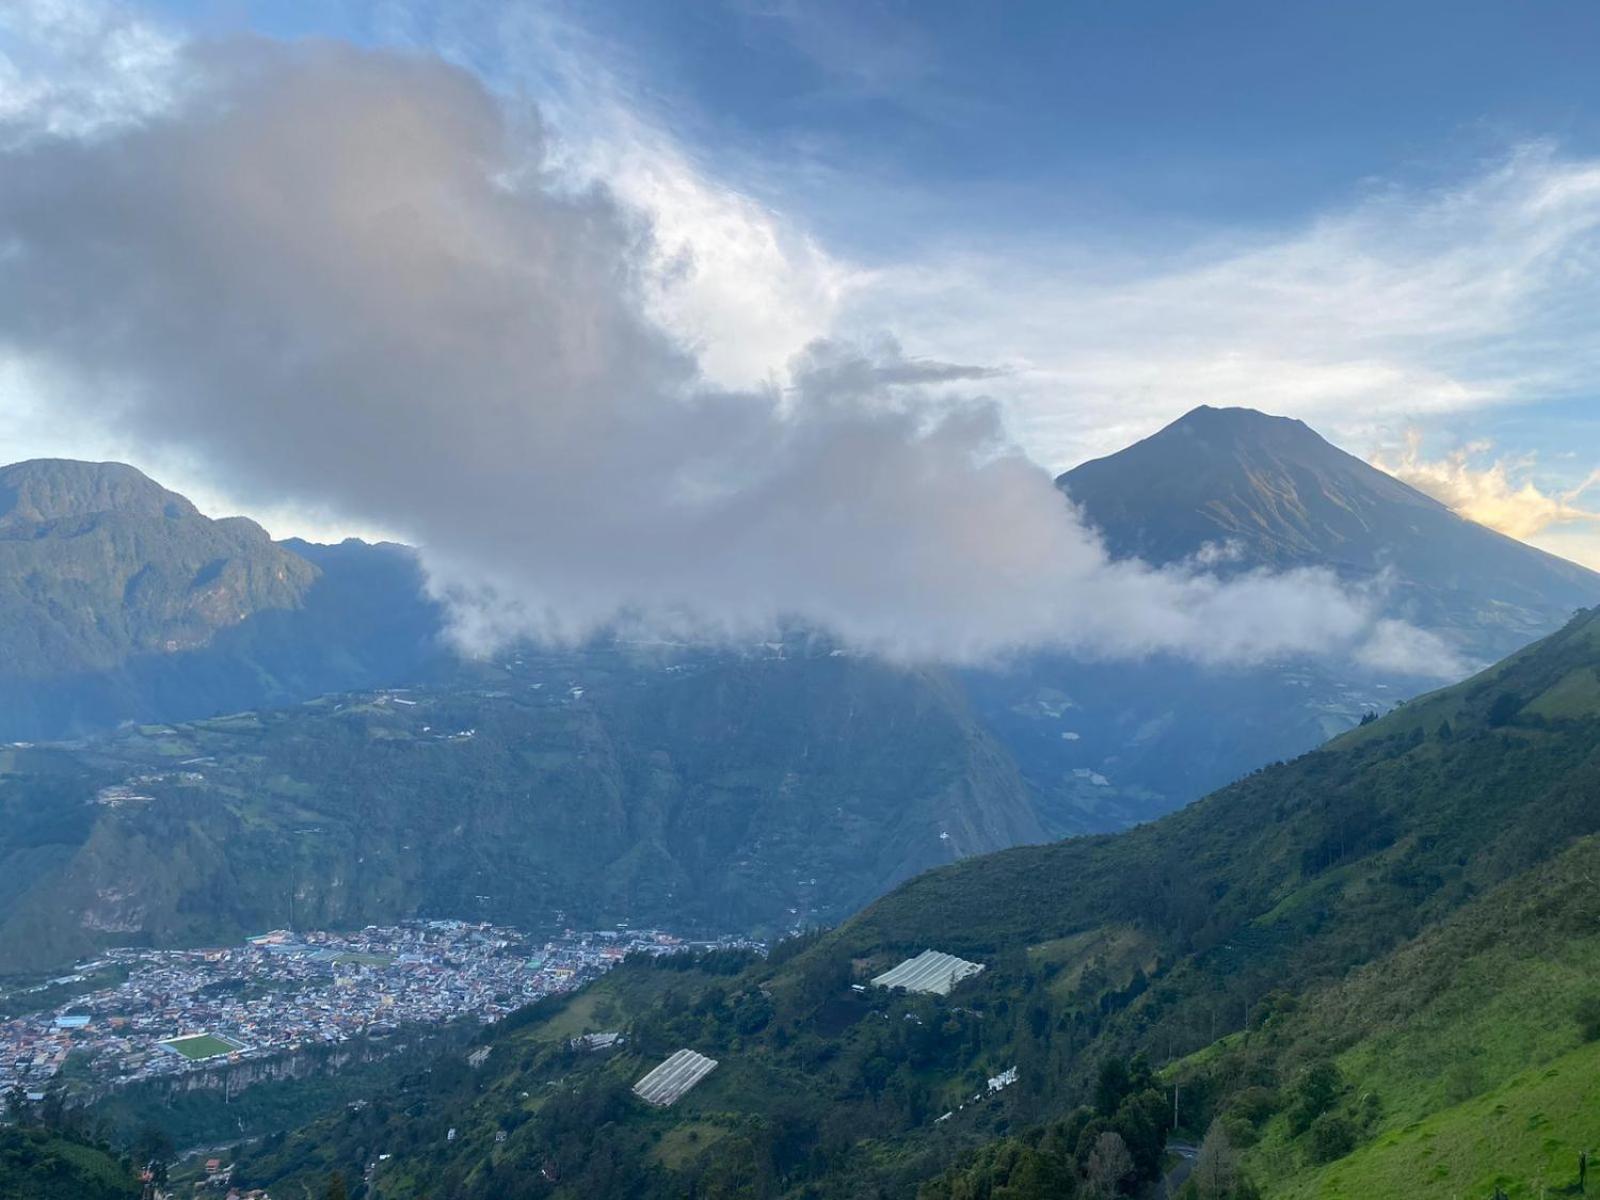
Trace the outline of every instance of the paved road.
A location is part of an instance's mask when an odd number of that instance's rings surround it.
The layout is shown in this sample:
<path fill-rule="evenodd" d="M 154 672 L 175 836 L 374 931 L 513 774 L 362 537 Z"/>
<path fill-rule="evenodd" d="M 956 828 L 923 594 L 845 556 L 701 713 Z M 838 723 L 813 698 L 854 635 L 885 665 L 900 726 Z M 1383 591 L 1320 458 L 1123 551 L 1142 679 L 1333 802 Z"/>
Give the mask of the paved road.
<path fill-rule="evenodd" d="M 1166 1150 L 1178 1156 L 1180 1160 L 1163 1178 L 1158 1195 L 1162 1197 L 1173 1197 L 1183 1185 L 1192 1171 L 1199 1152 L 1198 1147 L 1186 1142 L 1176 1141 L 1168 1141 Z"/>

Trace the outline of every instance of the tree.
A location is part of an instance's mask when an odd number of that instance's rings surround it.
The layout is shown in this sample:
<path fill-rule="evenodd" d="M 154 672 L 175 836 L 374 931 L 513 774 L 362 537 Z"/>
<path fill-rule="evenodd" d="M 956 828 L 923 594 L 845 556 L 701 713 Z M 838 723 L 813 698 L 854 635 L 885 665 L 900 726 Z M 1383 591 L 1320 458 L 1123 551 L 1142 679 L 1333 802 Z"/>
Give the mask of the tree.
<path fill-rule="evenodd" d="M 1086 1168 L 1086 1195 L 1097 1200 L 1110 1200 L 1120 1194 L 1123 1182 L 1134 1173 L 1134 1162 L 1121 1136 L 1114 1132 L 1101 1133 L 1089 1156 Z"/>
<path fill-rule="evenodd" d="M 142 1167 L 148 1167 L 152 1172 L 154 1182 L 160 1186 L 166 1183 L 169 1163 L 176 1155 L 175 1143 L 165 1130 L 153 1123 L 147 1123 L 141 1129 L 135 1141 L 133 1152 L 135 1162 Z"/>
<path fill-rule="evenodd" d="M 1243 1170 L 1239 1156 L 1228 1135 L 1223 1119 L 1218 1118 L 1211 1126 L 1201 1146 L 1194 1169 L 1179 1195 L 1182 1200 L 1259 1200 L 1259 1193 Z"/>
<path fill-rule="evenodd" d="M 327 1200 L 347 1200 L 348 1193 L 343 1175 L 338 1171 L 331 1173 L 325 1195 Z"/>
<path fill-rule="evenodd" d="M 1600 991 L 1594 991 L 1587 994 L 1580 999 L 1576 1007 L 1576 1014 L 1582 1037 L 1585 1042 L 1600 1041 Z"/>
<path fill-rule="evenodd" d="M 1195 1184 L 1195 1192 L 1199 1200 L 1232 1200 L 1237 1190 L 1240 1176 L 1238 1156 L 1219 1118 L 1213 1121 L 1201 1145 L 1192 1176 Z"/>
<path fill-rule="evenodd" d="M 1292 1132 L 1297 1136 L 1309 1129 L 1314 1121 L 1332 1108 L 1343 1085 L 1342 1079 L 1335 1064 L 1330 1060 L 1320 1060 L 1307 1068 L 1296 1083 L 1295 1099 L 1288 1115 Z"/>
<path fill-rule="evenodd" d="M 1317 1163 L 1331 1162 L 1349 1153 L 1356 1146 L 1357 1134 L 1354 1124 L 1341 1112 L 1325 1112 L 1314 1121 L 1310 1129 L 1310 1154 Z"/>
<path fill-rule="evenodd" d="M 1095 1107 L 1098 1112 L 1107 1117 L 1113 1116 L 1132 1089 L 1127 1063 L 1119 1057 L 1112 1057 L 1102 1064 L 1097 1081 Z"/>
<path fill-rule="evenodd" d="M 1522 699 L 1513 692 L 1503 691 L 1497 695 L 1488 712 L 1487 723 L 1492 728 L 1503 727 L 1512 721 L 1524 705 Z"/>

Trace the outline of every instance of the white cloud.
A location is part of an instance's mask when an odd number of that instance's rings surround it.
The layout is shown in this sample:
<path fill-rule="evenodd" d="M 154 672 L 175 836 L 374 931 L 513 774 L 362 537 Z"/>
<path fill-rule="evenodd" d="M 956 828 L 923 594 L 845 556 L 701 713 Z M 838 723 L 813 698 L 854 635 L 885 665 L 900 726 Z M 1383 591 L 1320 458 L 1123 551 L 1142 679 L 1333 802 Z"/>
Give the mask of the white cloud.
<path fill-rule="evenodd" d="M 395 528 L 420 545 L 437 587 L 455 606 L 463 635 L 480 642 L 519 633 L 578 638 L 619 619 L 711 636 L 754 637 L 795 618 L 868 650 L 900 658 L 976 661 L 1041 644 L 1097 655 L 1180 654 L 1203 662 L 1253 662 L 1307 652 L 1450 671 L 1459 664 L 1380 616 L 1379 597 L 1343 588 L 1329 572 L 1248 573 L 1225 581 L 1195 570 L 1110 561 L 1042 471 L 1006 441 L 993 405 L 959 389 L 992 373 L 901 353 L 891 340 L 868 349 L 817 341 L 789 362 L 786 387 L 727 392 L 701 377 L 693 350 L 650 318 L 657 251 L 635 214 L 609 194 L 552 183 L 540 126 L 513 120 L 472 76 L 435 60 L 322 44 L 253 42 L 196 47 L 198 89 L 170 113 L 89 139 L 58 137 L 0 153 L 0 242 L 19 248 L 0 264 L 0 346 L 54 373 L 54 401 L 102 420 L 132 442 L 202 465 L 245 498 L 283 499 Z"/>
<path fill-rule="evenodd" d="M 1424 455 L 1420 430 L 1410 430 L 1402 450 L 1392 456 L 1379 451 L 1371 457 L 1372 464 L 1427 494 L 1469 519 L 1521 540 L 1534 540 L 1555 530 L 1569 547 L 1600 533 L 1600 513 L 1579 503 L 1600 480 L 1600 471 L 1593 472 L 1576 487 L 1558 493 L 1541 489 L 1530 476 L 1535 464 L 1531 459 L 1511 462 L 1499 457 L 1485 461 L 1495 448 L 1489 443 L 1475 443 L 1433 459 Z"/>
<path fill-rule="evenodd" d="M 1117 448 L 1197 404 L 1243 404 L 1302 417 L 1349 440 L 1465 409 L 1570 394 L 1596 375 L 1597 230 L 1600 226 L 1600 164 L 1566 158 L 1547 145 L 1530 145 L 1454 187 L 1422 192 L 1383 187 L 1292 232 L 1230 237 L 1144 260 L 1105 254 L 1086 235 L 994 254 L 932 252 L 910 263 L 853 263 L 833 254 L 776 201 L 722 177 L 694 155 L 691 137 L 673 136 L 670 107 L 600 65 L 603 55 L 541 5 L 483 9 L 424 28 L 398 8 L 387 36 L 487 68 L 505 101 L 535 100 L 563 136 L 548 145 L 540 183 L 579 207 L 585 185 L 599 180 L 620 203 L 607 205 L 610 235 L 637 239 L 625 260 L 639 313 L 664 329 L 701 379 L 775 400 L 781 418 L 803 381 L 788 368 L 814 340 L 888 329 L 917 357 L 1002 365 L 1008 373 L 985 384 L 1011 433 L 1035 459 L 1054 467 Z M 175 39 L 116 8 L 28 0 L 0 46 L 0 113 L 34 132 L 81 133 L 160 113 L 178 95 L 185 60 Z M 179 463 L 204 461 L 145 440 L 144 453 Z M 388 525 L 388 514 L 353 504 L 344 519 Z M 989 455 L 1004 441 L 997 429 L 978 442 Z M 329 502 L 309 494 L 290 499 L 292 507 Z M 203 489 L 204 474 L 173 482 Z"/>
<path fill-rule="evenodd" d="M 699 172 L 676 149 L 641 133 L 590 144 L 582 172 L 605 182 L 627 204 L 650 215 L 655 242 L 647 302 L 651 315 L 695 348 L 704 374 L 727 387 L 749 387 L 767 379 L 807 343 L 830 334 L 846 296 L 870 284 L 870 272 L 847 265 L 827 253 L 810 234 L 754 199 Z"/>
<path fill-rule="evenodd" d="M 1565 158 L 1549 145 L 1529 145 L 1456 186 L 1428 191 L 1383 187 L 1292 232 L 1225 239 L 1145 261 L 1128 261 L 1066 236 L 1057 244 L 999 256 L 965 255 L 883 269 L 840 318 L 893 328 L 911 350 L 1002 362 L 1016 368 L 1010 384 L 996 393 L 1008 404 L 1012 427 L 1037 459 L 1058 466 L 1117 448 L 1198 404 L 1243 405 L 1301 418 L 1350 439 L 1469 409 L 1578 394 L 1600 376 L 1600 329 L 1590 315 L 1600 307 L 1600 162 Z"/>
<path fill-rule="evenodd" d="M 8 0 L 0 6 L 0 139 L 18 135 L 19 131 L 82 134 L 159 111 L 171 101 L 180 40 L 124 5 L 106 0 Z"/>
<path fill-rule="evenodd" d="M 453 0 L 446 5 L 406 4 L 386 6 L 379 25 L 386 40 L 428 53 L 439 53 L 485 77 L 504 97 L 534 102 L 559 136 L 551 141 L 547 165 L 565 188 L 603 187 L 650 220 L 652 240 L 645 299 L 650 315 L 695 350 L 703 375 L 726 388 L 749 388 L 780 378 L 785 363 L 816 339 L 840 333 L 838 315 L 850 295 L 871 285 L 872 271 L 829 252 L 794 213 L 785 213 L 709 166 L 673 128 L 677 108 L 658 94 L 644 94 L 615 41 L 598 42 L 581 21 L 568 20 L 560 6 L 545 1 L 509 6 Z"/>

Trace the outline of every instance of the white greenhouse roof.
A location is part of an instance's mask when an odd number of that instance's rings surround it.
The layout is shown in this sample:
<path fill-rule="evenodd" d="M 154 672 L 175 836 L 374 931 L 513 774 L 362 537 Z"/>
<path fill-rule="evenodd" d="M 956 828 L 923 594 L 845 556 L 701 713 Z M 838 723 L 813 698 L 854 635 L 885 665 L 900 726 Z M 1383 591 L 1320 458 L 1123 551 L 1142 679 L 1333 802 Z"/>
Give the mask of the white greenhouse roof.
<path fill-rule="evenodd" d="M 717 1061 L 688 1049 L 680 1049 L 638 1081 L 633 1088 L 634 1093 L 650 1104 L 665 1107 L 673 1104 L 704 1078 L 718 1065 Z"/>
<path fill-rule="evenodd" d="M 947 995 L 956 983 L 985 969 L 984 965 L 967 961 L 946 953 L 929 949 L 872 979 L 874 985 L 887 988 L 901 987 L 908 991 Z"/>

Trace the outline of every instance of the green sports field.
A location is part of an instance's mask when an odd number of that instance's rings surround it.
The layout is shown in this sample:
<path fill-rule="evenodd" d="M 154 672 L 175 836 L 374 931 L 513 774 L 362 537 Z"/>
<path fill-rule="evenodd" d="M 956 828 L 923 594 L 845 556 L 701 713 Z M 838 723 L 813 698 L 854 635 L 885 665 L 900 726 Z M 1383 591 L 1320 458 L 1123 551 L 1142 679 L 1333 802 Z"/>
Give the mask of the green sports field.
<path fill-rule="evenodd" d="M 191 1036 L 173 1039 L 160 1043 L 164 1046 L 189 1059 L 200 1060 L 230 1053 L 241 1048 L 238 1044 L 218 1036 L 210 1034 L 199 1034 Z"/>

